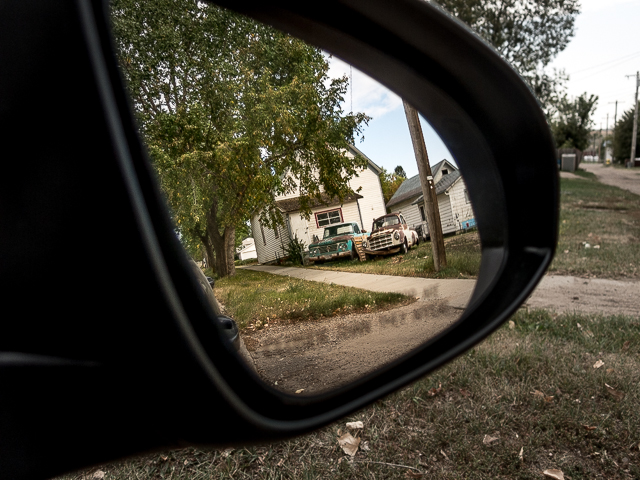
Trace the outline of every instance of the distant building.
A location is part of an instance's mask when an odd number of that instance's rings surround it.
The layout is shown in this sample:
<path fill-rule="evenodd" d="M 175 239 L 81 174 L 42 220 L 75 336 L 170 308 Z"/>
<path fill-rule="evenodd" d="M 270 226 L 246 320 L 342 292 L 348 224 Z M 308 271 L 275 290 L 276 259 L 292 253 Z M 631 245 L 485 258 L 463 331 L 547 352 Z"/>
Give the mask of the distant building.
<path fill-rule="evenodd" d="M 458 168 L 446 160 L 442 160 L 432 168 L 443 234 L 464 230 L 475 226 L 474 215 L 465 184 Z M 402 183 L 398 189 L 386 205 L 389 212 L 401 212 L 410 226 L 417 230 L 421 230 L 424 236 L 428 235 L 428 226 L 424 209 L 424 202 L 419 174 Z"/>
<path fill-rule="evenodd" d="M 322 237 L 325 226 L 344 222 L 356 222 L 363 230 L 369 230 L 374 219 L 386 213 L 379 175 L 383 170 L 379 167 L 353 145 L 344 153 L 352 158 L 359 154 L 368 160 L 368 165 L 348 182 L 352 192 L 341 202 L 337 199 L 333 199 L 324 194 L 312 204 L 310 219 L 307 221 L 301 213 L 299 196 L 297 192 L 277 197 L 276 205 L 284 217 L 285 225 L 273 230 L 262 224 L 259 219 L 259 215 L 255 214 L 251 219 L 252 234 L 255 240 L 258 262 L 262 264 L 276 262 L 285 256 L 286 249 L 291 239 L 296 237 L 304 242 L 307 247 L 314 241 L 314 237 Z"/>
<path fill-rule="evenodd" d="M 257 254 L 256 249 L 255 242 L 253 238 L 248 238 L 243 240 L 241 245 L 236 251 L 238 255 L 239 260 L 245 260 L 255 258 L 257 258 Z"/>

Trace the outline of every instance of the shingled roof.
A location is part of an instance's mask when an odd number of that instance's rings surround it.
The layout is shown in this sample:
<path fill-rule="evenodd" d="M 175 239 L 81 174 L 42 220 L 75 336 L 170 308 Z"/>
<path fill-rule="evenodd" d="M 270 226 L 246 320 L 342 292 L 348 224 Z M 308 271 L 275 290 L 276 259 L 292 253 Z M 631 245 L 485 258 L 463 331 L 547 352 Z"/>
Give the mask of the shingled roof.
<path fill-rule="evenodd" d="M 461 171 L 457 170 L 449 174 L 444 175 L 441 179 L 436 185 L 436 196 L 441 194 L 447 191 L 461 176 L 460 172 Z M 423 195 L 421 195 L 411 204 L 414 205 L 423 202 Z"/>
<path fill-rule="evenodd" d="M 321 199 L 314 198 L 310 200 L 310 207 L 313 208 L 320 206 L 324 206 L 329 207 L 343 204 L 348 202 L 352 202 L 362 198 L 363 196 L 353 191 L 343 199 L 342 203 L 338 197 L 331 198 L 325 193 L 321 193 Z M 299 197 L 276 201 L 276 205 L 283 213 L 288 213 L 301 210 L 301 206 Z"/>
<path fill-rule="evenodd" d="M 422 197 L 422 192 L 419 174 L 413 177 L 404 181 L 386 205 L 387 209 L 395 205 L 406 201 L 416 196 Z M 445 159 L 442 160 L 431 167 L 433 177 L 435 177 L 442 168 L 445 162 L 450 163 Z M 441 179 L 436 187 L 447 177 L 452 174 L 448 174 Z M 456 169 L 453 173 L 457 171 Z M 441 192 L 436 193 L 440 194 Z"/>

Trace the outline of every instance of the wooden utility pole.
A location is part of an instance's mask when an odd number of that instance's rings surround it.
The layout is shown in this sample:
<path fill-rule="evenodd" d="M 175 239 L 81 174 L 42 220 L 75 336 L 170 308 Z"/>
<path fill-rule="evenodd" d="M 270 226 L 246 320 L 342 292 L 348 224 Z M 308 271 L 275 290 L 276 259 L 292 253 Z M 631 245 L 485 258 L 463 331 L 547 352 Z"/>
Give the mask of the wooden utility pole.
<path fill-rule="evenodd" d="M 417 111 L 403 99 L 403 103 L 408 124 L 419 173 L 424 201 L 425 211 L 432 245 L 434 261 L 434 267 L 436 271 L 447 265 L 441 222 L 438 205 L 435 187 L 431 170 L 429 163 L 425 142 Z"/>
<path fill-rule="evenodd" d="M 636 145 L 637 132 L 638 112 L 638 90 L 640 86 L 640 72 L 637 72 L 635 78 L 636 76 L 636 88 L 634 110 L 633 129 L 632 138 L 632 142 L 629 167 L 635 167 Z"/>

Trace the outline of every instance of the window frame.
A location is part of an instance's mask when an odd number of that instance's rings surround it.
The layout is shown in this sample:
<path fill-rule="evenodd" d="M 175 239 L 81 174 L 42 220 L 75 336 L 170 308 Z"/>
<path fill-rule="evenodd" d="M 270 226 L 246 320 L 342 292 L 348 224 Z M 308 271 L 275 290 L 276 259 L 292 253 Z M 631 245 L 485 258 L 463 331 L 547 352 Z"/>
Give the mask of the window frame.
<path fill-rule="evenodd" d="M 315 212 L 314 215 L 316 223 L 316 226 L 318 229 L 326 227 L 326 226 L 331 225 L 338 223 L 342 223 L 344 221 L 343 218 L 342 211 L 341 207 L 336 209 L 332 209 L 319 212 Z M 338 212 L 339 217 L 339 221 L 335 222 L 330 222 L 326 224 L 320 225 L 320 222 L 318 218 L 319 215 L 327 214 L 328 215 L 334 212 Z M 330 219 L 329 215 L 327 218 Z"/>

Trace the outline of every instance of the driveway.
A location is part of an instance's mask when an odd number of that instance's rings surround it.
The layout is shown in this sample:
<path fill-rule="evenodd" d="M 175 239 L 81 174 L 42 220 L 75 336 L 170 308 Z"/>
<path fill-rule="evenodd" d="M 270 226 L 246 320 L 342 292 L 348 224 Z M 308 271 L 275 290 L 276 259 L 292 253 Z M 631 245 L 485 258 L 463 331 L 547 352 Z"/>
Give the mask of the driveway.
<path fill-rule="evenodd" d="M 468 302 L 477 281 L 468 279 L 451 279 L 445 280 L 397 276 L 368 274 L 290 267 L 263 265 L 255 265 L 242 268 L 307 280 L 359 288 L 376 292 L 399 293 L 425 301 L 437 301 L 457 309 L 464 309 Z"/>
<path fill-rule="evenodd" d="M 605 166 L 600 163 L 592 163 L 582 162 L 579 167 L 588 172 L 595 174 L 597 179 L 604 184 L 615 186 L 619 188 L 627 190 L 637 195 L 640 195 L 640 168 L 619 168 L 611 166 Z"/>

